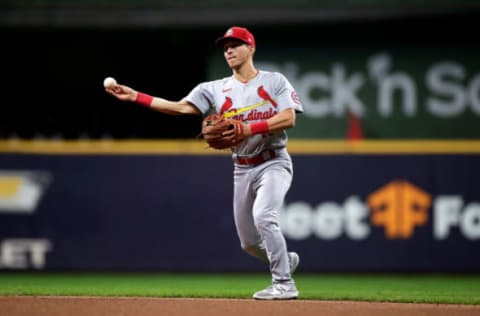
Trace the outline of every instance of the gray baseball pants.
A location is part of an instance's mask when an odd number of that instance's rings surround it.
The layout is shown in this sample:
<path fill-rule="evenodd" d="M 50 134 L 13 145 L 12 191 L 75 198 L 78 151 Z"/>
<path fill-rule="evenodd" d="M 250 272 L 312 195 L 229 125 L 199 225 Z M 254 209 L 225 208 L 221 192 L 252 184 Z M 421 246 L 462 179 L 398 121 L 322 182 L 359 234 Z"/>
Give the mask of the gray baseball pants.
<path fill-rule="evenodd" d="M 234 172 L 234 218 L 238 236 L 240 240 L 242 249 L 251 255 L 269 264 L 273 282 L 279 282 L 291 280 L 288 255 L 286 242 L 279 225 L 279 212 L 292 181 L 293 171 L 291 158 L 284 149 L 280 155 L 257 166 L 242 166 L 235 163 Z"/>

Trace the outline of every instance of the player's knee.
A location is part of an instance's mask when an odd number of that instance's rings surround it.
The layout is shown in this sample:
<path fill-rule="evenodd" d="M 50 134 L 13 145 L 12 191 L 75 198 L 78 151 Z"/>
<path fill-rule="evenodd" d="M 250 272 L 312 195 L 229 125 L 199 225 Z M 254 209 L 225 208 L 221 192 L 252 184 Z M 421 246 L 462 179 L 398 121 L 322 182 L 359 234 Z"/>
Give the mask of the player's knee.
<path fill-rule="evenodd" d="M 270 231 L 279 229 L 279 225 L 277 221 L 270 217 L 260 216 L 255 216 L 255 225 L 258 231 L 261 233 L 266 231 Z"/>

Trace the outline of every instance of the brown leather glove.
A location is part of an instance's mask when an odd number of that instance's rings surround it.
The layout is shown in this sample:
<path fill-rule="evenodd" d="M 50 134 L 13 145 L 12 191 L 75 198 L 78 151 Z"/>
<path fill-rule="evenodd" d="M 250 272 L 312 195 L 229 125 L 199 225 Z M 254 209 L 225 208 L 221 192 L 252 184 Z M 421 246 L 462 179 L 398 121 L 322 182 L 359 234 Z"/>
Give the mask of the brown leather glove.
<path fill-rule="evenodd" d="M 202 122 L 202 136 L 209 146 L 215 149 L 225 149 L 233 146 L 244 140 L 247 137 L 244 133 L 245 124 L 240 121 L 226 118 L 222 115 L 217 113 L 213 113 L 205 117 Z"/>

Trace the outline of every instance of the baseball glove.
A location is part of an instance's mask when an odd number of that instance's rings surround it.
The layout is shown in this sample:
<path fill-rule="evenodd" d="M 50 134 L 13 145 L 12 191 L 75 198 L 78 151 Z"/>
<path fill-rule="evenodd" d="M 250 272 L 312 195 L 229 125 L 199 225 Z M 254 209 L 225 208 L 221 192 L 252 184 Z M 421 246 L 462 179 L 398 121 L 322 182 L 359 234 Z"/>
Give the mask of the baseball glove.
<path fill-rule="evenodd" d="M 202 122 L 202 136 L 209 146 L 215 149 L 227 149 L 241 142 L 245 137 L 243 133 L 243 123 L 237 120 L 229 119 L 225 118 L 223 115 L 216 113 L 212 113 L 204 118 Z"/>

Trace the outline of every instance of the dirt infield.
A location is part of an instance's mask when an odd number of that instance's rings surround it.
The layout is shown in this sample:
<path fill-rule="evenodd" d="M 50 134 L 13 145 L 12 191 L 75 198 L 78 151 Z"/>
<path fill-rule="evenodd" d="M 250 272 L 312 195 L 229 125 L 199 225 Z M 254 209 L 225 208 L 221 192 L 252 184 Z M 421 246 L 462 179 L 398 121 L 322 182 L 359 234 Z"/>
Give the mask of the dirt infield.
<path fill-rule="evenodd" d="M 66 297 L 39 297 L 29 296 L 15 297 L 0 297 L 0 315 L 11 316 L 104 316 L 108 315 L 123 316 L 148 316 L 152 315 L 185 316 L 214 316 L 218 315 L 233 316 L 255 316 L 264 315 L 285 316 L 289 315 L 302 316 L 365 316 L 389 315 L 444 316 L 480 315 L 480 306 L 388 303 L 329 301 L 313 301 L 305 300 L 269 302 L 264 301 L 229 299 L 191 299 L 174 298 L 170 299 L 158 298 L 138 298 Z"/>

